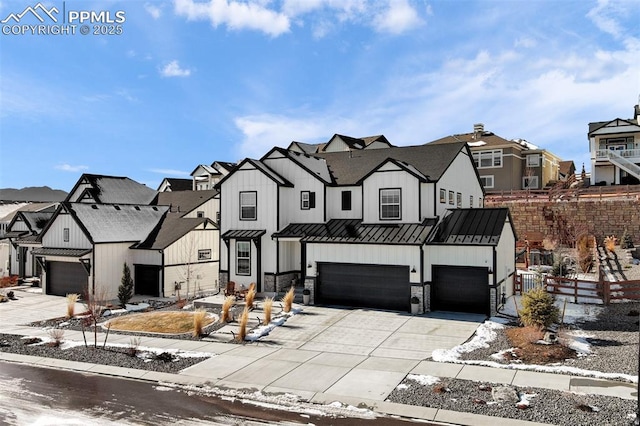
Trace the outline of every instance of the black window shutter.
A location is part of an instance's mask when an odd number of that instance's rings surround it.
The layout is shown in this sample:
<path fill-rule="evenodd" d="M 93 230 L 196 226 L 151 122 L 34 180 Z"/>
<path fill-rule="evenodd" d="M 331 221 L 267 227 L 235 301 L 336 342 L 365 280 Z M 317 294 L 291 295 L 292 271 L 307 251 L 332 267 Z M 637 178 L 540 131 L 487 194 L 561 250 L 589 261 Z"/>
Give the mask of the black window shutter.
<path fill-rule="evenodd" d="M 315 208 L 316 202 L 316 193 L 314 192 L 310 192 L 309 195 L 309 208 Z"/>

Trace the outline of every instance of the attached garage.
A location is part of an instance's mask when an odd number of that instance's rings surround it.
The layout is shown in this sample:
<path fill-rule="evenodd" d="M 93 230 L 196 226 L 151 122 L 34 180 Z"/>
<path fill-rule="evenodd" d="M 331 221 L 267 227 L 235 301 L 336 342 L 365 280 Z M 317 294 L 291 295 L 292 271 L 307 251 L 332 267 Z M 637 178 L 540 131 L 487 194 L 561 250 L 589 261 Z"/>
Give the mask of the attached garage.
<path fill-rule="evenodd" d="M 74 293 L 82 295 L 86 290 L 88 283 L 88 275 L 84 267 L 79 261 L 73 262 L 49 261 L 47 264 L 47 276 L 46 293 L 51 295 L 64 296 L 68 294 Z"/>
<path fill-rule="evenodd" d="M 135 287 L 135 294 L 158 297 L 160 294 L 160 273 L 161 267 L 153 265 L 135 265 L 134 279 Z"/>
<path fill-rule="evenodd" d="M 409 266 L 359 264 L 337 263 L 318 263 L 318 273 L 315 303 L 344 305 L 403 311 L 408 311 L 410 307 L 410 291 Z"/>
<path fill-rule="evenodd" d="M 489 301 L 488 268 L 484 267 L 474 267 L 434 265 L 432 273 L 433 281 L 431 288 L 431 310 L 438 310 L 485 314 L 489 314 Z"/>

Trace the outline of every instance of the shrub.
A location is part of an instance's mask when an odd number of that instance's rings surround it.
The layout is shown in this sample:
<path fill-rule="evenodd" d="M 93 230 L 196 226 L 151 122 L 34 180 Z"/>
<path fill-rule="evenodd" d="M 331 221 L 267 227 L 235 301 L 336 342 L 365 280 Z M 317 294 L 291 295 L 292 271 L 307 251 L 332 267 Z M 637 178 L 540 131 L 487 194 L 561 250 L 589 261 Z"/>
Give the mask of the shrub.
<path fill-rule="evenodd" d="M 64 330 L 62 329 L 51 329 L 47 332 L 52 340 L 53 341 L 49 344 L 54 347 L 58 347 L 60 346 L 64 336 Z"/>
<path fill-rule="evenodd" d="M 117 296 L 120 302 L 121 307 L 124 308 L 133 296 L 133 292 L 134 284 L 131 274 L 130 269 L 125 261 L 123 268 L 123 272 L 120 285 L 118 289 L 118 294 Z"/>
<path fill-rule="evenodd" d="M 282 301 L 284 305 L 283 309 L 285 313 L 287 313 L 291 311 L 292 304 L 295 297 L 295 291 L 294 287 L 291 287 L 287 293 L 285 295 L 282 300 Z"/>
<path fill-rule="evenodd" d="M 266 298 L 263 303 L 264 317 L 263 323 L 264 325 L 268 325 L 271 321 L 272 315 L 273 302 L 274 302 L 273 298 Z"/>
<path fill-rule="evenodd" d="M 634 248 L 634 243 L 633 245 L 632 239 L 627 230 L 626 228 L 621 238 L 621 248 L 624 249 L 629 249 Z"/>
<path fill-rule="evenodd" d="M 604 241 L 604 245 L 607 251 L 612 252 L 614 252 L 617 241 L 617 238 L 612 235 L 610 236 L 605 237 Z"/>
<path fill-rule="evenodd" d="M 233 305 L 235 301 L 235 300 L 234 296 L 227 296 L 224 300 L 222 307 L 222 310 L 220 318 L 220 322 L 222 323 L 226 323 L 231 321 L 230 312 L 230 310 Z"/>
<path fill-rule="evenodd" d="M 66 310 L 67 312 L 65 317 L 70 318 L 74 316 L 75 303 L 76 303 L 80 296 L 79 294 L 67 294 L 66 297 L 66 303 L 67 301 Z"/>
<path fill-rule="evenodd" d="M 559 309 L 554 305 L 554 298 L 541 287 L 536 287 L 524 293 L 521 300 L 522 308 L 519 312 L 521 322 L 526 326 L 533 326 L 541 329 L 559 321 L 560 315 Z"/>
<path fill-rule="evenodd" d="M 129 345 L 127 349 L 127 354 L 132 357 L 136 357 L 139 352 L 139 347 L 141 342 L 141 338 L 139 337 L 132 337 L 131 336 Z"/>
<path fill-rule="evenodd" d="M 203 309 L 199 309 L 194 312 L 193 317 L 193 337 L 200 337 L 203 333 L 204 324 L 207 314 L 207 312 Z"/>

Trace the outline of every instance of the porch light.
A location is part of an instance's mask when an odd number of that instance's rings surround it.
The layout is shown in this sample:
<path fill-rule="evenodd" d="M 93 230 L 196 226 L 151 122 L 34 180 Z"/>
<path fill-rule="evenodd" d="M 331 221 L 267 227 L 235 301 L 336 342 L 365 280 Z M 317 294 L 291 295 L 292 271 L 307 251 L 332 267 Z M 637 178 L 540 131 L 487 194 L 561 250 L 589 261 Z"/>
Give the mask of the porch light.
<path fill-rule="evenodd" d="M 416 269 L 415 266 L 412 266 L 411 273 L 416 273 Z"/>

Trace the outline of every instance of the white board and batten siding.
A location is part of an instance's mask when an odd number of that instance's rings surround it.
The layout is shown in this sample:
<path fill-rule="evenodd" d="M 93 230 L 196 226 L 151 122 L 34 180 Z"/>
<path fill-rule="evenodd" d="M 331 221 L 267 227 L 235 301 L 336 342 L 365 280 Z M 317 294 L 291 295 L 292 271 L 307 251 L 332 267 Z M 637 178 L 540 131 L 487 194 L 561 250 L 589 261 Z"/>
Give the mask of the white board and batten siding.
<path fill-rule="evenodd" d="M 299 240 L 291 241 L 281 241 L 279 243 L 279 272 L 284 272 L 301 271 L 301 244 Z"/>
<path fill-rule="evenodd" d="M 477 177 L 472 159 L 466 155 L 466 151 L 461 151 L 449 166 L 437 183 L 435 192 L 436 216 L 443 217 L 447 209 L 457 208 L 457 195 L 459 192 L 462 196 L 462 208 L 479 207 L 479 200 L 483 198 L 482 186 Z M 440 203 L 440 189 L 444 189 L 446 193 L 445 203 Z M 449 191 L 454 191 L 454 205 L 448 203 Z M 471 205 L 471 197 L 473 197 L 473 205 Z M 433 192 L 430 197 L 434 197 Z"/>
<path fill-rule="evenodd" d="M 55 217 L 54 221 L 42 237 L 42 246 L 45 247 L 65 248 L 84 249 L 91 249 L 92 245 L 84 232 L 75 221 L 70 214 L 62 212 Z M 69 229 L 69 241 L 64 241 L 64 230 L 65 228 Z"/>
<path fill-rule="evenodd" d="M 338 187 L 327 187 L 326 203 L 327 205 L 327 220 L 334 219 L 362 219 L 362 186 L 340 186 Z M 342 210 L 342 191 L 347 191 L 351 192 L 351 210 Z"/>
<path fill-rule="evenodd" d="M 431 265 L 442 265 L 459 266 L 480 267 L 493 268 L 493 246 L 461 245 L 449 245 L 440 244 L 436 245 L 427 245 L 424 249 L 425 274 L 424 281 L 429 282 L 433 281 L 432 274 Z"/>
<path fill-rule="evenodd" d="M 392 163 L 387 163 L 382 166 L 375 172 L 366 178 L 363 183 L 363 222 L 368 223 L 416 223 L 420 221 L 419 212 L 419 200 L 420 182 L 416 177 Z M 401 188 L 401 220 L 386 220 L 382 221 L 380 218 L 380 189 L 394 189 Z"/>
<path fill-rule="evenodd" d="M 204 217 L 208 218 L 215 222 L 218 211 L 219 213 L 220 202 L 219 197 L 215 197 L 208 200 L 204 203 L 193 210 L 184 215 L 183 217 L 188 218 L 198 218 L 198 212 L 203 212 Z"/>
<path fill-rule="evenodd" d="M 505 293 L 506 297 L 513 295 L 513 277 L 516 269 L 514 250 L 516 239 L 511 227 L 510 222 L 506 220 L 496 250 L 496 282 L 499 283 L 504 280 L 504 281 L 500 286 L 499 293 Z"/>
<path fill-rule="evenodd" d="M 97 294 L 104 292 L 108 299 L 117 299 L 118 288 L 121 282 L 123 267 L 125 262 L 130 266 L 132 275 L 134 274 L 130 256 L 132 251 L 128 249 L 136 242 L 121 242 L 117 243 L 100 243 L 94 245 L 94 249 L 91 273 L 95 275 L 95 283 Z"/>
<path fill-rule="evenodd" d="M 343 244 L 307 243 L 307 262 L 313 266 L 307 269 L 307 276 L 317 276 L 317 263 L 323 262 L 381 265 L 408 266 L 410 270 L 415 267 L 416 273 L 410 273 L 410 283 L 420 283 L 419 271 L 420 267 L 420 246 L 412 246 L 365 244 Z"/>

